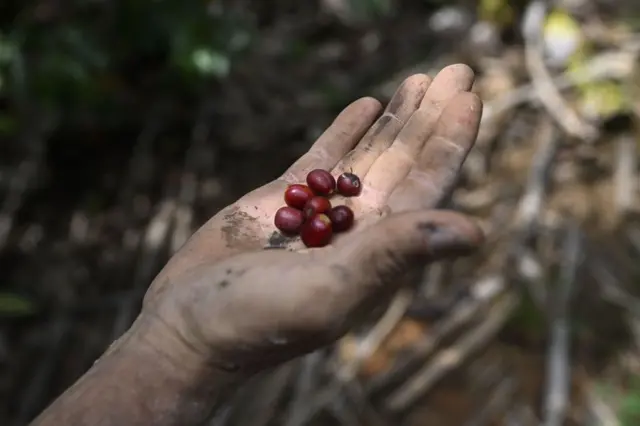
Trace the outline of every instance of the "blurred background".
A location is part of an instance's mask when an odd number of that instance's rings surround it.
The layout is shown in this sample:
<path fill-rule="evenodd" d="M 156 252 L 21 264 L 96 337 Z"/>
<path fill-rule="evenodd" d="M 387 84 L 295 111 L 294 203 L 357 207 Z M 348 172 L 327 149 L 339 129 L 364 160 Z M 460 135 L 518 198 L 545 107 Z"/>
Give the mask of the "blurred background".
<path fill-rule="evenodd" d="M 448 207 L 476 216 L 489 235 L 485 248 L 472 258 L 430 266 L 415 289 L 401 291 L 376 321 L 352 332 L 336 345 L 256 378 L 211 425 L 274 425 L 636 425 L 640 424 L 640 203 L 637 162 L 640 140 L 640 3 L 635 0 L 506 1 L 364 0 L 104 1 L 3 1 L 0 8 L 0 425 L 23 426 L 75 381 L 137 315 L 144 290 L 166 260 L 207 217 L 245 193 L 277 176 L 304 151 L 345 105 L 365 94 L 387 101 L 402 79 L 415 72 L 434 73 L 453 62 L 467 62 L 478 74 L 475 89 L 485 101 L 481 132 Z"/>

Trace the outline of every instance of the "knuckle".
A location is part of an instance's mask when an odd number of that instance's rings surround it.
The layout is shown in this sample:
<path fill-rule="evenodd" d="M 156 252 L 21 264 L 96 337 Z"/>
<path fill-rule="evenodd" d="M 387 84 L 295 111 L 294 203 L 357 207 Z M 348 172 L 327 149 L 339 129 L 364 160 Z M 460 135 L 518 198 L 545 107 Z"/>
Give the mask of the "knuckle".
<path fill-rule="evenodd" d="M 434 148 L 435 153 L 439 153 L 441 157 L 439 158 L 445 157 L 447 158 L 452 155 L 452 156 L 457 157 L 465 153 L 464 147 L 457 143 L 451 138 L 447 136 L 440 134 L 435 134 L 430 142 Z"/>
<path fill-rule="evenodd" d="M 288 183 L 297 183 L 299 180 L 297 174 L 291 171 L 286 171 L 279 179 Z"/>
<path fill-rule="evenodd" d="M 330 157 L 328 150 L 324 147 L 316 147 L 309 152 L 310 162 L 313 163 L 323 163 L 327 161 Z M 336 138 L 346 138 L 349 132 L 343 131 L 337 131 L 336 134 Z"/>
<path fill-rule="evenodd" d="M 408 175 L 408 180 L 413 188 L 410 192 L 413 193 L 420 194 L 420 198 L 424 200 L 429 200 L 429 204 L 432 197 L 440 192 L 440 176 L 432 170 L 428 169 L 415 169 Z"/>
<path fill-rule="evenodd" d="M 380 121 L 383 126 L 388 125 L 389 122 L 395 122 L 400 124 L 403 125 L 405 124 L 403 120 L 396 114 L 394 112 L 386 111 L 381 117 L 381 118 L 385 118 L 385 120 L 380 120 Z"/>

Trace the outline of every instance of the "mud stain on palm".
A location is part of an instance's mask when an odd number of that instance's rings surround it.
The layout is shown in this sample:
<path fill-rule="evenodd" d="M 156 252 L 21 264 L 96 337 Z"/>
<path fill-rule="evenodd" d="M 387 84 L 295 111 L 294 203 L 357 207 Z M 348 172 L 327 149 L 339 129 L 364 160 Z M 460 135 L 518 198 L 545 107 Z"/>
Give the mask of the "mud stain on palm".
<path fill-rule="evenodd" d="M 225 225 L 221 227 L 222 234 L 228 248 L 237 249 L 244 249 L 248 250 L 255 249 L 260 247 L 260 241 L 258 237 L 260 234 L 260 227 L 257 218 L 250 215 L 234 206 L 228 213 L 224 215 L 224 219 Z"/>
<path fill-rule="evenodd" d="M 280 232 L 274 231 L 271 235 L 268 241 L 268 246 L 265 248 L 272 249 L 284 249 L 288 247 L 292 243 L 295 241 L 296 237 L 289 237 L 282 234 Z"/>
<path fill-rule="evenodd" d="M 236 277 L 240 277 L 245 274 L 248 270 L 250 268 L 241 268 L 239 269 L 227 268 L 225 272 L 226 276 L 230 276 L 232 275 Z"/>

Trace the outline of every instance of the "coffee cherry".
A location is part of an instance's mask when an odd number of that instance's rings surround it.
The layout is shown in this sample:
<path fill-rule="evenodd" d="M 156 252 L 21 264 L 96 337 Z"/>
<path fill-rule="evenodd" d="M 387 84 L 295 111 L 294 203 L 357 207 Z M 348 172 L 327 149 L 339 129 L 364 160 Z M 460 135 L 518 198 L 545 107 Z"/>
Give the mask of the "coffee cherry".
<path fill-rule="evenodd" d="M 335 190 L 336 186 L 336 180 L 328 171 L 320 169 L 315 169 L 308 174 L 306 180 L 307 184 L 316 194 L 321 195 L 328 195 L 332 194 Z"/>
<path fill-rule="evenodd" d="M 315 196 L 308 201 L 303 210 L 304 217 L 308 219 L 316 215 L 328 212 L 332 207 L 330 202 L 327 198 L 320 196 Z"/>
<path fill-rule="evenodd" d="M 318 214 L 307 220 L 302 226 L 300 233 L 301 238 L 304 244 L 308 247 L 321 247 L 325 246 L 330 242 L 332 235 L 332 223 L 328 216 L 324 214 Z"/>
<path fill-rule="evenodd" d="M 275 225 L 283 234 L 296 235 L 304 222 L 304 215 L 301 211 L 289 206 L 284 206 L 277 210 L 274 220 Z"/>
<path fill-rule="evenodd" d="M 285 192 L 284 197 L 285 202 L 288 206 L 293 207 L 297 209 L 302 210 L 310 199 L 314 197 L 314 193 L 308 186 L 301 184 L 293 184 L 288 186 Z"/>
<path fill-rule="evenodd" d="M 337 189 L 340 194 L 344 196 L 356 196 L 360 194 L 362 187 L 361 182 L 358 176 L 352 173 L 346 172 L 339 176 L 337 183 Z"/>
<path fill-rule="evenodd" d="M 332 227 L 333 231 L 337 232 L 341 232 L 345 231 L 349 229 L 353 226 L 354 218 L 354 213 L 349 207 L 344 205 L 340 205 L 333 208 L 326 214 L 330 219 L 332 223 Z"/>

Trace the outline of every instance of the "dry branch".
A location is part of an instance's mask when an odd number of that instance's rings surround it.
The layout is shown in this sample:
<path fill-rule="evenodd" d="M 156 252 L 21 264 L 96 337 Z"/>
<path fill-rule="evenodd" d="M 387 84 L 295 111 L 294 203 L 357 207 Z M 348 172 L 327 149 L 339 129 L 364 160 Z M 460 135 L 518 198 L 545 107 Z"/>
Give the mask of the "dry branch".
<path fill-rule="evenodd" d="M 392 412 L 398 412 L 406 409 L 431 389 L 434 384 L 447 373 L 457 367 L 466 360 L 468 356 L 490 340 L 509 317 L 518 304 L 520 298 L 515 294 L 507 293 L 492 308 L 486 320 L 479 325 L 473 328 L 451 346 L 439 352 L 434 359 L 427 364 L 409 379 L 405 384 L 395 391 L 386 399 L 385 408 Z"/>
<path fill-rule="evenodd" d="M 544 1 L 532 1 L 527 7 L 523 20 L 523 33 L 525 41 L 525 62 L 538 99 L 558 125 L 571 135 L 589 141 L 594 140 L 598 134 L 598 129 L 580 118 L 563 99 L 553 82 L 551 75 L 544 62 L 542 30 L 546 14 L 546 5 Z"/>
<path fill-rule="evenodd" d="M 544 415 L 544 426 L 560 426 L 564 423 L 569 401 L 569 391 L 571 378 L 569 360 L 569 304 L 575 282 L 575 278 L 581 255 L 580 240 L 580 232 L 575 224 L 571 224 L 565 239 L 563 250 L 563 260 L 560 280 L 557 284 L 551 300 L 552 306 L 552 316 L 550 330 L 550 343 L 548 347 Z"/>

